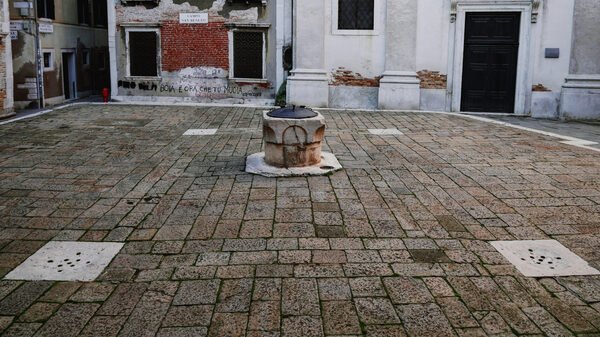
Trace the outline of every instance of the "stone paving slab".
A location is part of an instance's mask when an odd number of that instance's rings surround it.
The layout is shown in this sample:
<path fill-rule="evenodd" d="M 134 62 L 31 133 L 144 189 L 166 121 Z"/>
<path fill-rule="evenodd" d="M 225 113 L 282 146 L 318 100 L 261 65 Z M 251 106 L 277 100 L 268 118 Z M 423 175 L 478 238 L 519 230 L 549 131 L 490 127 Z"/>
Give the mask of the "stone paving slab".
<path fill-rule="evenodd" d="M 600 332 L 600 276 L 526 278 L 489 243 L 498 240 L 556 240 L 596 268 L 600 266 L 600 153 L 560 143 L 560 139 L 453 115 L 414 113 L 325 111 L 328 127 L 323 149 L 336 155 L 345 169 L 323 177 L 267 178 L 244 173 L 245 156 L 262 151 L 261 108 L 115 106 L 74 106 L 38 117 L 0 126 L 0 277 L 6 275 L 50 240 L 124 243 L 122 250 L 94 282 L 0 280 L 0 334 L 4 336 L 245 336 L 257 337 L 356 336 L 383 337 L 406 336 L 597 336 Z M 196 137 L 182 136 L 188 129 L 220 129 L 215 135 Z M 402 135 L 371 135 L 368 129 L 398 129 Z"/>

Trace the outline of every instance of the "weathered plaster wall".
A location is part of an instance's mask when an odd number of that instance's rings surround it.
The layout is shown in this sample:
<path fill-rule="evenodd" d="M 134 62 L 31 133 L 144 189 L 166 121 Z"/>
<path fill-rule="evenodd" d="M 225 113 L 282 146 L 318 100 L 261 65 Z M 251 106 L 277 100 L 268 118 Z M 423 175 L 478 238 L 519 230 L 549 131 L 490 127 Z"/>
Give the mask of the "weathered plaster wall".
<path fill-rule="evenodd" d="M 22 108 L 26 107 L 34 100 L 38 99 L 35 59 L 36 59 L 35 46 L 35 39 L 33 35 L 28 32 L 22 31 L 17 31 L 17 40 L 12 40 L 11 46 L 13 51 L 14 87 L 14 99 L 16 108 Z"/>
<path fill-rule="evenodd" d="M 558 94 L 569 70 L 570 57 L 571 51 L 571 41 L 573 21 L 573 0 L 545 0 L 539 14 L 538 23 L 533 26 L 534 30 L 533 35 L 535 38 L 533 48 L 534 67 L 533 80 L 533 84 L 541 84 L 553 92 Z M 556 59 L 545 58 L 545 48 L 560 48 L 560 57 Z"/>
<path fill-rule="evenodd" d="M 354 34 L 337 30 L 337 21 L 333 22 L 337 16 L 336 9 L 336 0 L 325 0 L 325 9 L 326 13 L 325 18 L 325 69 L 331 73 L 342 67 L 348 70 L 359 73 L 364 77 L 373 78 L 379 76 L 383 73 L 385 65 L 385 23 L 386 0 L 375 0 L 375 28 L 372 34 L 364 35 Z"/>
<path fill-rule="evenodd" d="M 107 46 L 108 37 L 106 29 L 102 29 L 83 26 L 75 26 L 68 24 L 54 23 L 54 33 L 40 35 L 40 44 L 42 49 L 54 49 L 55 61 L 54 71 L 48 71 L 44 72 L 44 97 L 62 100 L 63 92 L 63 80 L 62 76 L 64 63 L 62 52 L 75 52 L 77 86 L 78 96 L 82 96 L 90 93 L 100 94 L 100 89 L 104 87 L 108 86 L 108 80 L 107 69 L 101 69 L 96 65 L 98 52 L 107 55 L 108 51 Z M 90 64 L 84 66 L 83 59 L 83 49 L 88 49 L 90 53 L 89 59 Z"/>
<path fill-rule="evenodd" d="M 13 109 L 12 92 L 13 85 L 12 80 L 12 60 L 11 45 L 9 31 L 9 22 L 10 20 L 7 1 L 0 1 L 0 32 L 3 34 L 0 37 L 0 118 L 7 117 L 13 114 L 12 107 Z"/>
<path fill-rule="evenodd" d="M 570 74 L 600 74 L 600 26 L 599 22 L 600 18 L 600 1 L 596 0 L 575 0 L 573 34 L 573 50 L 571 56 Z"/>
<path fill-rule="evenodd" d="M 118 35 L 117 47 L 118 81 L 119 96 L 134 96 L 157 100 L 162 96 L 169 97 L 182 97 L 190 100 L 206 102 L 227 100 L 238 103 L 259 99 L 273 99 L 276 91 L 274 87 L 276 73 L 274 24 L 276 20 L 274 6 L 272 0 L 266 8 L 259 3 L 246 4 L 245 0 L 230 3 L 226 0 L 202 1 L 161 0 L 158 6 L 149 9 L 142 6 L 129 6 L 117 5 L 116 16 Z M 266 81 L 241 82 L 230 78 L 231 47 L 231 31 L 237 28 L 241 25 L 248 29 L 266 31 L 265 51 Z M 158 27 L 160 38 L 160 72 L 158 77 L 152 78 L 127 77 L 127 64 L 126 27 L 133 25 L 140 27 Z M 179 14 L 183 12 L 205 12 L 209 14 L 209 24 L 179 24 Z M 271 24 L 271 28 L 258 26 L 266 23 Z"/>

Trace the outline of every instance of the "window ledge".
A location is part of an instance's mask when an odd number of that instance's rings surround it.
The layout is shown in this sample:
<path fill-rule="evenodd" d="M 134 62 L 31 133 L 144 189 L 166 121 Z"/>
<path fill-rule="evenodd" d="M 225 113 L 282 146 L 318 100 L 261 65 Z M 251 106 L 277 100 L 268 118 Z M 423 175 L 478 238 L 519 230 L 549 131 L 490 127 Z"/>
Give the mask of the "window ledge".
<path fill-rule="evenodd" d="M 268 79 L 262 79 L 236 78 L 231 78 L 229 79 L 237 83 L 255 83 L 260 84 L 269 83 Z"/>
<path fill-rule="evenodd" d="M 125 79 L 123 80 L 134 81 L 132 80 L 141 81 L 160 81 L 162 78 L 159 76 L 127 76 L 123 78 Z"/>
<path fill-rule="evenodd" d="M 357 36 L 376 36 L 380 33 L 376 30 L 358 30 L 334 29 L 332 33 L 332 35 L 336 35 Z"/>
<path fill-rule="evenodd" d="M 226 23 L 225 26 L 229 28 L 249 28 L 262 29 L 266 29 L 270 28 L 271 24 L 267 23 L 243 23 L 229 22 L 231 23 Z"/>
<path fill-rule="evenodd" d="M 161 27 L 161 23 L 157 22 L 123 22 L 125 23 L 120 23 L 119 26 L 124 27 L 139 27 L 143 28 L 152 27 Z"/>

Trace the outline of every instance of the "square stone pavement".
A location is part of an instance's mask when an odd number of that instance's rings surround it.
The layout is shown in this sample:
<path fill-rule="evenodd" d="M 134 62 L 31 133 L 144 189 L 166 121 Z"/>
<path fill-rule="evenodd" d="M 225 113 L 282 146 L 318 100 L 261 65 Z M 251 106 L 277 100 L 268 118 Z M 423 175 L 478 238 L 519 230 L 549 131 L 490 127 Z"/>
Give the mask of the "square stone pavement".
<path fill-rule="evenodd" d="M 488 243 L 493 240 L 556 239 L 595 267 L 600 269 L 600 153 L 559 143 L 558 139 L 455 116 L 419 113 L 324 111 L 328 126 L 325 149 L 336 154 L 345 169 L 329 176 L 271 179 L 244 173 L 245 156 L 262 150 L 260 108 L 93 106 L 74 107 L 0 127 L 0 277 L 5 275 L 50 240 L 125 242 L 125 246 L 96 281 L 87 283 L 42 281 L 32 282 L 0 280 L 0 333 L 4 336 L 250 336 L 254 337 L 367 336 L 584 336 L 600 335 L 600 277 L 525 278 Z M 215 136 L 182 136 L 187 129 L 220 129 Z M 404 135 L 380 136 L 369 134 L 367 129 L 399 129 Z"/>

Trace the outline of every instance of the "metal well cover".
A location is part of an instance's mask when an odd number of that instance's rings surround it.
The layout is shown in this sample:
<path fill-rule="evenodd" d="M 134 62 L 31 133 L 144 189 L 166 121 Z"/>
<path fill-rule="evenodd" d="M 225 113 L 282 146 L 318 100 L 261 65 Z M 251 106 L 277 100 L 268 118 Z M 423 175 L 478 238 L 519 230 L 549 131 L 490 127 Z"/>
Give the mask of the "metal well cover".
<path fill-rule="evenodd" d="M 301 119 L 312 118 L 318 116 L 316 112 L 310 109 L 303 107 L 299 107 L 294 106 L 290 107 L 285 107 L 273 110 L 266 115 L 273 118 Z"/>

